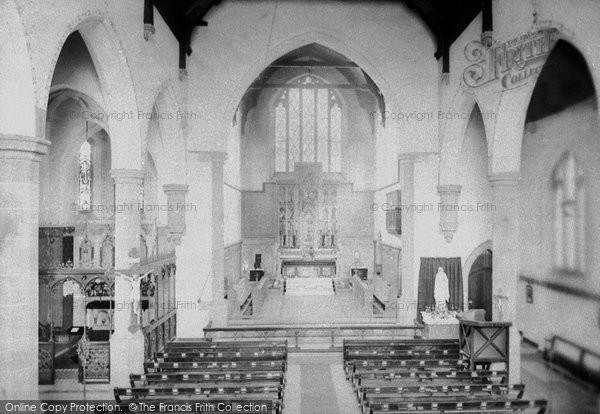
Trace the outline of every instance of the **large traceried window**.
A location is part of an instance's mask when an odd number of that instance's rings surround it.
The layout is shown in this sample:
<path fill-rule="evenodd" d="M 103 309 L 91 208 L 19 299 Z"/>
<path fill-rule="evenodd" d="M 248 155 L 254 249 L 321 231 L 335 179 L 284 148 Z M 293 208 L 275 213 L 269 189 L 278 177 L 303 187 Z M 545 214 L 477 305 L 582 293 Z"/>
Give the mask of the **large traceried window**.
<path fill-rule="evenodd" d="M 89 141 L 86 140 L 81 146 L 79 152 L 79 209 L 83 211 L 88 211 L 91 209 L 92 197 L 92 147 Z"/>
<path fill-rule="evenodd" d="M 294 162 L 320 162 L 324 172 L 341 172 L 341 110 L 339 100 L 334 92 L 327 84 L 316 78 L 308 75 L 290 84 L 282 93 L 275 105 L 276 164 L 276 172 L 283 172 L 294 171 Z"/>
<path fill-rule="evenodd" d="M 552 178 L 554 201 L 554 248 L 555 266 L 561 270 L 580 272 L 584 270 L 585 230 L 584 199 L 583 173 L 572 153 L 566 152 L 554 169 Z"/>

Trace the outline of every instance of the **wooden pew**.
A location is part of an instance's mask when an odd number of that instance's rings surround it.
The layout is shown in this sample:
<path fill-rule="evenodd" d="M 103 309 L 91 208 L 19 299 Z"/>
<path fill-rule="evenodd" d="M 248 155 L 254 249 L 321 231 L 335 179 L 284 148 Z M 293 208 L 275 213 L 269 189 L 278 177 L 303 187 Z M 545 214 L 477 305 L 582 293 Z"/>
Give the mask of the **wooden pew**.
<path fill-rule="evenodd" d="M 348 351 L 347 360 L 356 360 L 360 359 L 364 360 L 373 359 L 450 359 L 459 359 L 460 354 L 457 348 L 457 351 L 452 350 L 434 350 L 414 351 L 410 350 L 402 351 L 391 350 L 355 351 Z"/>
<path fill-rule="evenodd" d="M 287 340 L 270 340 L 268 341 L 237 341 L 217 342 L 213 341 L 203 342 L 170 342 L 164 348 L 169 351 L 181 349 L 184 350 L 195 350 L 215 348 L 222 349 L 249 349 L 253 348 L 262 349 L 287 349 Z"/>
<path fill-rule="evenodd" d="M 496 396 L 503 396 L 504 398 L 521 399 L 523 395 L 525 388 L 524 384 L 449 384 L 439 385 L 427 384 L 429 385 L 389 386 L 380 387 L 366 386 L 362 386 L 358 388 L 357 392 L 359 403 L 364 404 L 369 404 L 374 402 L 397 401 L 404 399 L 414 399 L 425 398 L 430 400 L 433 398 L 440 401 L 452 398 L 466 396 L 483 399 Z"/>
<path fill-rule="evenodd" d="M 386 370 L 376 370 L 359 372 L 353 375 L 351 379 L 354 387 L 365 385 L 376 385 L 401 383 L 405 384 L 420 383 L 436 383 L 442 381 L 445 383 L 462 382 L 466 382 L 486 384 L 497 383 L 507 383 L 508 375 L 508 371 L 458 371 L 454 370 L 438 371 L 430 371 L 426 370 L 414 371 L 388 369 Z"/>
<path fill-rule="evenodd" d="M 250 353 L 232 352 L 226 352 L 214 351 L 216 352 L 198 353 L 157 353 L 154 359 L 158 362 L 183 362 L 228 361 L 277 361 L 281 360 L 285 361 L 287 358 L 287 351 L 255 352 Z"/>
<path fill-rule="evenodd" d="M 117 413 L 146 414 L 187 412 L 207 414 L 220 414 L 229 411 L 217 405 L 222 402 L 225 407 L 233 402 L 241 404 L 249 404 L 263 406 L 266 408 L 261 411 L 251 411 L 255 413 L 280 414 L 283 407 L 282 401 L 274 400 L 249 398 L 234 398 L 227 397 L 223 398 L 209 398 L 192 400 L 170 399 L 161 399 L 155 400 L 151 399 L 133 400 L 117 404 L 118 408 L 112 412 Z M 207 402 L 213 404 L 215 409 L 213 412 L 206 407 Z M 132 402 L 136 403 L 132 407 Z"/>
<path fill-rule="evenodd" d="M 497 413 L 530 412 L 540 414 L 544 414 L 547 407 L 547 400 L 523 400 L 503 399 L 487 400 L 471 399 L 462 401 L 413 401 L 391 402 L 374 402 L 362 413 L 367 414 L 416 414 L 457 412 L 464 413 L 473 413 L 492 412 Z"/>
<path fill-rule="evenodd" d="M 258 371 L 252 372 L 230 371 L 182 373 L 177 372 L 173 373 L 154 373 L 137 375 L 135 374 L 130 374 L 130 380 L 131 388 L 136 388 L 144 386 L 160 385 L 163 386 L 183 384 L 214 384 L 245 383 L 255 385 L 284 385 L 285 381 L 284 373 L 278 369 L 273 371 Z"/>
<path fill-rule="evenodd" d="M 170 372 L 174 371 L 187 372 L 212 371 L 216 372 L 223 371 L 262 371 L 274 369 L 284 371 L 286 370 L 286 361 L 280 360 L 273 361 L 240 361 L 196 362 L 148 362 L 144 364 L 145 373 L 164 372 Z"/>
<path fill-rule="evenodd" d="M 348 379 L 355 373 L 365 370 L 372 370 L 397 369 L 401 368 L 408 369 L 438 369 L 445 368 L 451 370 L 457 370 L 464 366 L 464 361 L 457 359 L 427 359 L 393 360 L 349 360 L 344 364 L 346 373 Z"/>
<path fill-rule="evenodd" d="M 207 398 L 220 399 L 225 399 L 236 398 L 240 400 L 267 399 L 282 401 L 283 395 L 283 387 L 279 385 L 257 387 L 256 386 L 236 386 L 218 387 L 214 386 L 192 387 L 148 387 L 126 388 L 114 387 L 115 402 L 119 403 L 130 400 L 134 401 L 150 398 L 154 400 L 159 400 L 162 398 L 170 400 L 177 400 L 181 399 L 185 400 L 194 399 L 202 400 Z"/>
<path fill-rule="evenodd" d="M 407 339 L 405 340 L 344 340 L 343 345 L 344 357 L 352 351 L 394 350 L 398 351 L 403 350 L 458 350 L 459 348 L 459 340 L 431 339 Z"/>

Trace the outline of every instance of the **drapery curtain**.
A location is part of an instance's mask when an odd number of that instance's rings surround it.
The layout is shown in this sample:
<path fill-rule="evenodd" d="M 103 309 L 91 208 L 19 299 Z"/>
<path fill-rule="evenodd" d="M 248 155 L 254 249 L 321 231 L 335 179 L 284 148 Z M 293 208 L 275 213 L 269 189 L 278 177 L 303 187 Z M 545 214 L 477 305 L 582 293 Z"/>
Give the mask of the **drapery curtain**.
<path fill-rule="evenodd" d="M 449 302 L 449 309 L 463 309 L 463 291 L 461 257 L 449 258 L 432 258 L 422 257 L 421 262 L 419 276 L 418 299 L 417 305 L 418 309 L 417 320 L 422 321 L 420 312 L 425 310 L 427 306 L 434 307 L 434 292 L 435 276 L 439 267 L 443 268 L 449 279 L 449 291 L 450 295 Z"/>

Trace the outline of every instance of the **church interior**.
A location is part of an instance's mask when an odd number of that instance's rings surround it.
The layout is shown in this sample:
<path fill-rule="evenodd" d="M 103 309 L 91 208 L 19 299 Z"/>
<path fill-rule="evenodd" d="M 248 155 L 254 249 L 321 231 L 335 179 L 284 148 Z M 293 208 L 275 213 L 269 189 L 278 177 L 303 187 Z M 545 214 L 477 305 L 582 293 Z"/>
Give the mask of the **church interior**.
<path fill-rule="evenodd" d="M 64 401 L 103 400 L 126 408 L 132 404 L 196 404 L 195 412 L 233 412 L 325 414 L 447 412 L 600 413 L 600 274 L 600 211 L 600 136 L 597 95 L 600 90 L 600 5 L 592 0 L 325 0 L 61 0 L 43 3 L 32 0 L 0 0 L 0 400 Z"/>

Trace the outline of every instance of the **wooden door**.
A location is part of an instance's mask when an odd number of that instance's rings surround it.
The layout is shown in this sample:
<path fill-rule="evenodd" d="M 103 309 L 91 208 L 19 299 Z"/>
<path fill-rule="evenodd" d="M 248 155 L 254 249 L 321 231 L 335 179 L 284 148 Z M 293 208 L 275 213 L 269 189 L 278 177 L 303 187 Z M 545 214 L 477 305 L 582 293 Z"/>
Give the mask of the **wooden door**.
<path fill-rule="evenodd" d="M 490 251 L 486 251 L 477 258 L 473 264 L 469 273 L 468 282 L 468 301 L 470 309 L 484 309 L 486 313 L 485 318 L 488 322 L 492 320 L 492 255 Z"/>

